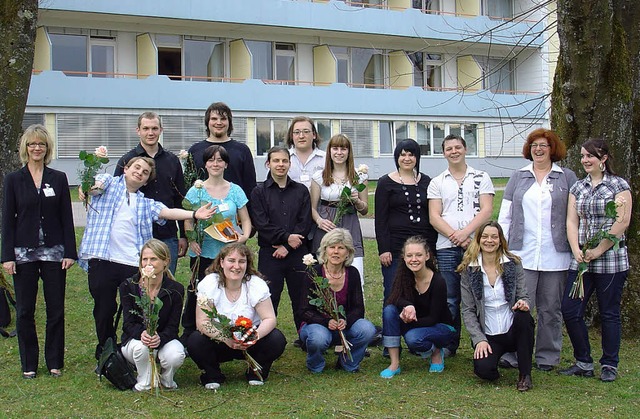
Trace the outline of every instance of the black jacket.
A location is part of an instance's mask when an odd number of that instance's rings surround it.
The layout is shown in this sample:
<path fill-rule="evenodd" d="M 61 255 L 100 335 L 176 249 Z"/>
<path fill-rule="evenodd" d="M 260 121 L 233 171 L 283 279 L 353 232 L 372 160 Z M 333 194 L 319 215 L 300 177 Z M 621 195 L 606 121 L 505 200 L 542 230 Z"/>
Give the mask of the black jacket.
<path fill-rule="evenodd" d="M 160 338 L 160 348 L 166 343 L 178 338 L 178 332 L 183 304 L 184 292 L 184 288 L 182 284 L 165 276 L 162 283 L 158 296 L 163 303 L 160 313 L 158 324 L 157 333 Z M 140 296 L 140 288 L 138 284 L 141 275 L 137 274 L 119 285 L 121 303 L 123 310 L 123 324 L 122 345 L 124 346 L 132 339 L 140 340 L 142 332 L 146 330 L 142 317 L 138 313 L 141 311 L 135 302 L 134 295 Z"/>
<path fill-rule="evenodd" d="M 64 258 L 77 259 L 76 243 L 69 187 L 66 174 L 45 166 L 42 179 L 41 189 L 39 193 L 35 186 L 33 179 L 26 165 L 24 167 L 5 176 L 2 225 L 2 262 L 15 261 L 15 247 L 23 247 L 36 248 L 39 244 L 39 230 L 41 225 L 44 235 L 44 243 L 48 248 L 59 244 L 64 246 Z M 52 192 L 54 196 L 46 196 L 45 189 Z"/>

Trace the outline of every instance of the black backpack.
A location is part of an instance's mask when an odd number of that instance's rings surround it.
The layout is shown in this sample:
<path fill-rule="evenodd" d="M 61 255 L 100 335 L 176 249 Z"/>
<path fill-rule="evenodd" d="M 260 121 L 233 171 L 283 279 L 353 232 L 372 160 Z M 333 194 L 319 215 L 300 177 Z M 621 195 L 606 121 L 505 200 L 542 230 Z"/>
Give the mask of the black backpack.
<path fill-rule="evenodd" d="M 99 359 L 97 371 L 100 377 L 104 376 L 119 390 L 131 390 L 137 382 L 136 373 L 132 367 L 122 354 L 119 346 L 111 337 L 107 339 L 104 345 Z M 122 311 L 122 306 L 120 306 L 116 319 L 116 330 Z"/>

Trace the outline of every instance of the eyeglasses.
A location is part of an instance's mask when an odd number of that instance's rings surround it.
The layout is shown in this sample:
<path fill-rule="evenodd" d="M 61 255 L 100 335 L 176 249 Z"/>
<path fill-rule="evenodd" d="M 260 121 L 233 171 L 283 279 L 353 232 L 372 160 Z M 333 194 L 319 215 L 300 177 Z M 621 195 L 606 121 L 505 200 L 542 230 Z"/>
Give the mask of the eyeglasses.
<path fill-rule="evenodd" d="M 45 143 L 29 143 L 28 142 L 27 147 L 31 149 L 40 148 L 42 149 L 47 148 L 47 144 Z"/>
<path fill-rule="evenodd" d="M 308 129 L 303 129 L 305 130 L 295 130 L 291 133 L 295 136 L 298 136 L 302 134 L 306 136 L 312 133 L 312 131 Z"/>
<path fill-rule="evenodd" d="M 550 147 L 549 146 L 548 144 L 540 144 L 532 143 L 530 146 L 531 149 L 539 148 L 540 149 L 545 150 Z"/>

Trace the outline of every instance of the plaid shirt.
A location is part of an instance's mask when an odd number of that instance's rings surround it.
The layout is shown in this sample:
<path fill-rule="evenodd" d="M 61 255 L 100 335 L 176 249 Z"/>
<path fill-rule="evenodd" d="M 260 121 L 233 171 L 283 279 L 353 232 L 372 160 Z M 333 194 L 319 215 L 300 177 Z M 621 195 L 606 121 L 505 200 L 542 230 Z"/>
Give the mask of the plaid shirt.
<path fill-rule="evenodd" d="M 578 241 L 581 247 L 587 242 L 588 238 L 593 236 L 600 227 L 608 231 L 615 221 L 605 217 L 605 207 L 608 202 L 614 200 L 617 194 L 626 190 L 630 190 L 629 184 L 622 178 L 604 173 L 602 182 L 592 189 L 590 176 L 576 182 L 570 189 L 570 193 L 574 195 L 576 200 L 576 208 L 579 218 Z M 588 272 L 605 274 L 623 272 L 629 269 L 629 265 L 626 245 L 615 251 L 611 248 L 598 258 L 588 264 Z M 569 269 L 578 270 L 578 264 L 573 258 Z M 626 236 L 622 235 L 619 240 L 624 240 Z"/>
<path fill-rule="evenodd" d="M 104 191 L 100 194 L 92 197 L 87 216 L 87 224 L 80 247 L 78 255 L 79 259 L 78 263 L 84 270 L 88 270 L 88 260 L 94 258 L 109 260 L 109 247 L 111 235 L 111 230 L 115 215 L 126 198 L 126 188 L 124 176 L 114 177 L 108 174 L 101 174 L 96 177 L 96 182 L 104 182 Z M 136 245 L 140 250 L 146 241 L 152 238 L 152 230 L 153 222 L 163 225 L 165 220 L 159 218 L 160 211 L 167 207 L 160 202 L 145 198 L 143 193 L 138 190 L 137 194 L 137 241 Z"/>

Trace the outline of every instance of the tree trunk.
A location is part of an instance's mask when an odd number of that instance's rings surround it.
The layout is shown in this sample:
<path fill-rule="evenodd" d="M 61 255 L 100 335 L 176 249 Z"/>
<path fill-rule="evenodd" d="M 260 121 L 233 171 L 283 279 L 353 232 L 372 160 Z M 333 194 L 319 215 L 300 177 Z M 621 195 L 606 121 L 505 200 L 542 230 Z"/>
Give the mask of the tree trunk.
<path fill-rule="evenodd" d="M 627 335 L 633 335 L 640 331 L 640 323 L 634 321 L 640 306 L 640 222 L 640 98 L 640 9 L 635 0 L 558 0 L 558 33 L 560 41 L 560 51 L 552 95 L 552 126 L 566 142 L 569 150 L 569 165 L 579 174 L 584 172 L 579 160 L 581 144 L 589 138 L 604 138 L 609 144 L 614 170 L 630 183 L 633 198 L 632 221 L 626 236 L 631 268 L 623 296 L 622 309 L 623 332 Z"/>
<path fill-rule="evenodd" d="M 29 90 L 34 54 L 38 6 L 38 0 L 2 0 L 2 5 L 0 9 L 0 61 L 0 150 L 0 203 L 3 197 L 4 175 L 20 166 L 18 154 L 18 142 Z M 0 222 L 2 216 L 0 211 Z"/>

